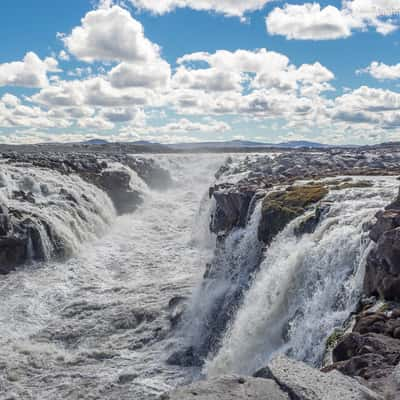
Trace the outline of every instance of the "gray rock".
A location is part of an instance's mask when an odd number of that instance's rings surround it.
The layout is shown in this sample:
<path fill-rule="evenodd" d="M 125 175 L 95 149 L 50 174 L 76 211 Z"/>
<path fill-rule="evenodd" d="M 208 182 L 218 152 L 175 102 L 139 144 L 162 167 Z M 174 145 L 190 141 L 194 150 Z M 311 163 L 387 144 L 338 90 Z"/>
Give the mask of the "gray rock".
<path fill-rule="evenodd" d="M 282 388 L 286 389 L 293 399 L 301 400 L 383 400 L 382 397 L 364 386 L 354 379 L 346 376 L 337 371 L 333 371 L 328 373 L 324 373 L 309 366 L 301 362 L 294 361 L 282 356 L 278 356 L 272 360 L 268 367 L 271 375 Z"/>
<path fill-rule="evenodd" d="M 168 394 L 161 396 L 160 400 L 243 400 L 247 399 L 260 400 L 289 400 L 288 396 L 275 382 L 271 380 L 248 377 L 230 376 L 225 376 L 205 381 L 201 381 L 188 386 L 179 388 Z"/>

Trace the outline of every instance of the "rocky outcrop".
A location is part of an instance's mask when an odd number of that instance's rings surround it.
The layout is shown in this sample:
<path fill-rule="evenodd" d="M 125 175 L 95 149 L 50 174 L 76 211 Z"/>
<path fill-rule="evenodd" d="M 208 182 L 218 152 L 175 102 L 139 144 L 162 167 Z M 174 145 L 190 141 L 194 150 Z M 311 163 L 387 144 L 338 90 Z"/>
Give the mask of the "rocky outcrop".
<path fill-rule="evenodd" d="M 332 354 L 334 363 L 324 370 L 329 370 L 336 369 L 347 375 L 362 378 L 368 386 L 377 391 L 386 395 L 390 394 L 400 396 L 400 387 L 394 386 L 394 374 L 400 363 L 400 308 L 392 309 L 384 312 L 364 312 L 358 316 L 353 331 L 343 336 L 334 349 Z M 396 399 L 399 397 L 386 397 L 389 399 Z"/>
<path fill-rule="evenodd" d="M 290 186 L 284 191 L 275 192 L 268 195 L 264 198 L 262 206 L 262 218 L 260 222 L 258 234 L 260 241 L 269 244 L 276 235 L 285 228 L 288 223 L 303 214 L 309 206 L 319 202 L 329 192 L 324 185 L 306 185 L 304 186 Z"/>
<path fill-rule="evenodd" d="M 249 209 L 253 199 L 256 195 L 257 187 L 251 186 L 238 186 L 222 184 L 223 185 L 216 185 L 210 189 L 210 195 L 215 199 L 216 205 L 215 212 L 213 213 L 210 225 L 210 230 L 214 233 L 228 232 L 235 227 L 245 227 L 248 219 Z"/>
<path fill-rule="evenodd" d="M 377 221 L 370 231 L 370 238 L 376 243 L 376 247 L 372 250 L 368 257 L 364 286 L 364 291 L 367 296 L 375 295 L 388 300 L 395 300 L 400 301 L 400 215 L 399 198 L 386 209 L 377 214 Z"/>
<path fill-rule="evenodd" d="M 133 212 L 143 201 L 143 200 L 139 192 L 132 189 L 130 184 L 131 178 L 130 174 L 126 171 L 120 170 L 106 170 L 98 174 L 91 174 L 85 173 L 81 175 L 84 179 L 105 191 L 113 202 L 116 210 L 119 215 L 121 215 Z"/>
<path fill-rule="evenodd" d="M 76 175 L 105 192 L 112 201 L 116 210 L 119 215 L 133 212 L 142 201 L 141 195 L 133 186 L 132 177 L 135 171 L 150 187 L 165 188 L 172 182 L 168 172 L 159 167 L 153 160 L 115 154 L 105 160 L 105 155 L 74 153 L 46 153 L 40 152 L 30 153 L 14 152 L 3 154 L 5 164 L 4 171 L 9 171 L 0 174 L 0 188 L 4 191 L 0 208 L 0 274 L 6 274 L 23 264 L 32 261 L 42 261 L 55 257 L 63 257 L 70 254 L 71 250 L 50 226 L 44 211 L 47 207 L 54 210 L 58 207 L 67 211 L 74 221 L 69 221 L 62 216 L 62 210 L 56 218 L 56 223 L 67 224 L 74 232 L 78 229 L 76 225 L 89 224 L 86 213 L 93 213 L 101 219 L 93 200 L 86 195 L 82 186 L 81 193 L 67 187 L 53 188 L 51 194 L 48 186 L 41 181 L 35 182 L 30 173 L 25 176 L 19 170 L 41 171 L 46 170 L 56 174 L 61 183 L 64 176 Z"/>
<path fill-rule="evenodd" d="M 51 241 L 53 256 L 62 256 L 64 250 L 60 242 L 61 241 L 51 229 L 47 223 L 37 215 L 27 213 L 23 213 L 17 210 L 2 205 L 0 208 L 0 274 L 7 274 L 28 261 L 44 261 L 48 255 L 46 251 L 41 231 L 42 230 L 46 231 L 46 237 Z"/>
<path fill-rule="evenodd" d="M 364 386 L 356 380 L 346 376 L 337 371 L 325 373 L 301 363 L 282 356 L 278 356 L 272 360 L 270 364 L 252 377 L 226 376 L 198 382 L 186 387 L 182 387 L 161 396 L 160 400 L 190 400 L 194 399 L 237 400 L 253 399 L 258 400 L 334 400 L 338 399 L 345 400 L 383 400 L 383 397 Z"/>

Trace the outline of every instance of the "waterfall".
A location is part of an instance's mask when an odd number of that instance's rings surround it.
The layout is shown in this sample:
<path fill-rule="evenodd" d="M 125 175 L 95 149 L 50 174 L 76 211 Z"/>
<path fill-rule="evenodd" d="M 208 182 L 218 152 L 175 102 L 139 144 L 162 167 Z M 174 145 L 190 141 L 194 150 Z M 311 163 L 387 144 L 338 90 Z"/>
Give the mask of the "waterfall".
<path fill-rule="evenodd" d="M 236 317 L 227 331 L 220 349 L 215 357 L 210 357 L 206 366 L 206 373 L 211 376 L 228 373 L 253 373 L 258 369 L 264 367 L 272 355 L 279 352 L 314 365 L 319 365 L 324 355 L 326 338 L 332 333 L 335 328 L 341 327 L 357 305 L 361 291 L 366 257 L 371 245 L 366 226 L 373 218 L 377 211 L 385 206 L 394 198 L 397 185 L 393 178 L 375 178 L 373 188 L 365 189 L 348 189 L 331 192 L 325 200 L 329 207 L 316 229 L 314 233 L 296 236 L 295 229 L 304 217 L 300 217 L 287 226 L 285 230 L 278 235 L 265 253 L 259 270 Z"/>
<path fill-rule="evenodd" d="M 83 242 L 94 239 L 106 231 L 107 226 L 114 220 L 115 216 L 114 206 L 109 198 L 104 192 L 93 185 L 86 182 L 76 175 L 65 175 L 53 170 L 38 168 L 23 164 L 11 165 L 2 162 L 0 173 L 0 200 L 8 209 L 11 217 L 24 227 L 28 234 L 27 243 L 27 259 L 37 260 L 48 260 L 55 255 L 63 255 L 68 256 L 76 253 L 81 247 Z"/>
<path fill-rule="evenodd" d="M 246 227 L 234 229 L 226 238 L 217 238 L 218 243 L 212 260 L 208 263 L 206 272 L 202 283 L 193 294 L 188 311 L 185 316 L 185 323 L 183 324 L 184 344 L 189 347 L 194 348 L 195 353 L 202 357 L 206 356 L 210 352 L 215 351 L 218 346 L 219 340 L 225 329 L 229 320 L 235 313 L 242 296 L 251 279 L 251 275 L 259 264 L 262 249 L 262 245 L 257 238 L 258 225 L 261 218 L 261 201 L 254 206 L 254 211 Z"/>

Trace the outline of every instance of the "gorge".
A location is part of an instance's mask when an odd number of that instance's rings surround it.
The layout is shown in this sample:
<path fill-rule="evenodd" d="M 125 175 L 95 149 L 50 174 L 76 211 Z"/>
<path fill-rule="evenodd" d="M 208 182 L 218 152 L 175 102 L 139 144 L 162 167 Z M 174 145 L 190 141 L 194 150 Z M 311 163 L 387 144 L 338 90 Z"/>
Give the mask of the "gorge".
<path fill-rule="evenodd" d="M 375 149 L 330 149 L 314 151 L 296 150 L 263 154 L 180 154 L 134 155 L 121 153 L 4 151 L 0 166 L 0 299 L 0 319 L 3 329 L 0 350 L 0 394 L 6 399 L 122 399 L 191 398 L 191 391 L 210 399 L 211 393 L 230 393 L 245 385 L 257 400 L 267 393 L 277 399 L 323 399 L 303 377 L 304 389 L 290 379 L 304 373 L 326 381 L 326 387 L 335 386 L 345 398 L 394 398 L 399 393 L 395 370 L 400 361 L 399 253 L 400 205 L 399 198 L 400 152 Z M 359 397 L 347 397 L 351 387 Z M 189 389 L 175 387 L 192 383 Z M 288 379 L 282 371 L 292 371 Z"/>

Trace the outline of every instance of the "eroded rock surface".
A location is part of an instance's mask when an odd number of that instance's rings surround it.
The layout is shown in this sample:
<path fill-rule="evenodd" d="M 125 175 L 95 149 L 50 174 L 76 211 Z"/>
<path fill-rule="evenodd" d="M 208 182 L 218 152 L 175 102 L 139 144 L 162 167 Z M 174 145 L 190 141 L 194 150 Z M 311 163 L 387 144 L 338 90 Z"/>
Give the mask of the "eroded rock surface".
<path fill-rule="evenodd" d="M 290 400 L 287 394 L 272 380 L 248 377 L 230 376 L 225 376 L 205 381 L 201 381 L 186 387 L 181 387 L 170 393 L 161 396 L 160 400 L 242 400 L 246 399 L 261 400 Z"/>

